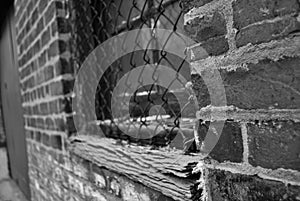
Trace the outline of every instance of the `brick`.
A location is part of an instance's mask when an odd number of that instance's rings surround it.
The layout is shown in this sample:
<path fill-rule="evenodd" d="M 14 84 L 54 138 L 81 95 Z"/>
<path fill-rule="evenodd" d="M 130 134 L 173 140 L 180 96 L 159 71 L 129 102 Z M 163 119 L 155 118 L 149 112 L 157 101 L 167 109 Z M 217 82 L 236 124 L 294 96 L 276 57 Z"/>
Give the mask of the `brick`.
<path fill-rule="evenodd" d="M 63 150 L 62 149 L 62 137 L 59 135 L 51 135 L 51 146 L 55 149 Z"/>
<path fill-rule="evenodd" d="M 41 114 L 47 114 L 49 110 L 48 107 L 48 103 L 44 102 L 39 105 L 39 109 Z"/>
<path fill-rule="evenodd" d="M 47 66 L 46 66 L 43 72 L 41 73 L 43 73 L 45 77 L 45 81 L 47 81 L 54 78 L 54 67 L 51 65 Z"/>
<path fill-rule="evenodd" d="M 200 51 L 205 51 L 204 56 L 203 53 L 195 56 L 195 58 L 193 59 L 197 60 L 199 56 L 200 59 L 206 58 L 204 57 L 209 56 L 216 56 L 226 52 L 229 50 L 229 45 L 227 40 L 224 35 L 220 37 L 218 37 L 212 38 L 206 41 L 201 43 L 198 48 L 200 48 Z"/>
<path fill-rule="evenodd" d="M 64 9 L 65 7 L 64 8 L 65 4 L 64 6 L 63 2 L 58 1 L 54 2 L 56 3 L 56 8 L 59 9 Z"/>
<path fill-rule="evenodd" d="M 41 33 L 44 28 L 44 17 L 42 16 L 38 22 L 36 27 L 36 31 L 39 33 Z"/>
<path fill-rule="evenodd" d="M 33 100 L 36 100 L 37 98 L 37 90 L 34 90 L 33 93 Z"/>
<path fill-rule="evenodd" d="M 29 1 L 27 5 L 27 7 L 25 11 L 26 12 L 27 12 L 26 18 L 27 18 L 31 15 L 30 14 L 32 11 L 34 7 L 34 2 L 33 1 Z"/>
<path fill-rule="evenodd" d="M 66 113 L 72 113 L 72 99 L 70 98 L 64 98 L 64 99 L 60 101 L 61 105 L 61 107 L 62 109 L 60 110 Z"/>
<path fill-rule="evenodd" d="M 61 95 L 65 94 L 63 92 L 63 86 L 61 82 L 57 81 L 58 82 L 54 82 L 50 84 L 50 91 L 52 96 Z"/>
<path fill-rule="evenodd" d="M 31 24 L 30 20 L 28 20 L 25 25 L 25 32 L 28 33 L 29 33 L 29 32 L 31 28 Z"/>
<path fill-rule="evenodd" d="M 49 42 L 50 38 L 50 28 L 47 29 L 47 31 L 46 29 L 42 35 L 41 40 L 42 46 L 44 46 Z"/>
<path fill-rule="evenodd" d="M 248 70 L 244 69 L 238 69 L 235 71 L 219 70 L 225 89 L 227 105 L 233 105 L 239 108 L 246 109 L 258 109 L 256 108 L 265 109 L 273 108 L 284 109 L 296 109 L 300 107 L 300 96 L 298 92 L 300 89 L 300 72 L 298 66 L 299 66 L 300 58 L 294 57 L 295 58 L 286 57 L 277 61 L 267 60 L 263 60 L 256 64 L 248 64 Z M 192 75 L 193 88 L 198 100 L 199 107 L 204 107 L 211 104 L 210 97 L 206 85 L 200 75 Z M 220 105 L 224 101 L 222 98 L 222 93 L 218 94 L 218 91 L 214 91 L 217 98 L 215 101 L 214 105 Z"/>
<path fill-rule="evenodd" d="M 36 126 L 36 122 L 34 118 L 29 118 L 28 122 L 29 120 L 28 125 L 31 127 L 35 127 Z"/>
<path fill-rule="evenodd" d="M 57 20 L 57 26 L 58 30 L 57 28 L 58 33 L 69 33 L 71 29 L 71 28 L 69 20 L 61 17 L 58 17 Z"/>
<path fill-rule="evenodd" d="M 40 0 L 39 3 L 39 5 L 38 5 L 40 13 L 42 13 L 47 6 L 49 2 L 47 1 Z"/>
<path fill-rule="evenodd" d="M 31 72 L 35 72 L 37 69 L 37 65 L 38 67 L 37 62 L 38 61 L 33 61 L 30 66 L 31 66 Z"/>
<path fill-rule="evenodd" d="M 45 96 L 50 96 L 51 95 L 50 90 L 50 89 L 49 85 L 46 85 L 44 86 Z"/>
<path fill-rule="evenodd" d="M 197 42 L 205 41 L 211 38 L 219 36 L 223 36 L 226 35 L 227 31 L 226 26 L 226 22 L 223 15 L 217 11 L 209 15 L 208 15 L 201 17 L 197 17 L 192 20 L 187 22 L 187 23 L 184 27 L 185 32 L 194 40 Z"/>
<path fill-rule="evenodd" d="M 56 118 L 55 120 L 56 130 L 61 131 L 65 131 L 65 123 L 64 119 L 60 118 Z"/>
<path fill-rule="evenodd" d="M 30 65 L 32 64 L 30 64 L 26 66 L 21 70 L 21 79 L 22 79 L 30 75 L 30 71 L 31 67 Z"/>
<path fill-rule="evenodd" d="M 46 146 L 50 146 L 50 136 L 48 134 L 44 133 L 42 133 L 42 143 Z"/>
<path fill-rule="evenodd" d="M 37 131 L 34 132 L 34 137 L 35 141 L 40 142 L 41 142 L 41 137 L 42 139 L 41 134 L 41 132 Z"/>
<path fill-rule="evenodd" d="M 34 50 L 32 46 L 31 49 L 30 47 L 27 51 L 26 58 L 25 62 L 26 61 L 24 64 L 26 64 L 33 56 L 33 52 Z"/>
<path fill-rule="evenodd" d="M 239 123 L 231 121 L 226 121 L 223 128 L 221 135 L 218 141 L 213 149 L 209 154 L 212 158 L 220 162 L 228 161 L 235 162 L 242 162 L 243 152 L 243 144 L 242 140 L 241 129 Z M 210 125 L 209 121 L 204 123 L 200 123 L 198 130 L 198 135 L 200 143 L 201 141 L 202 143 L 207 135 L 212 135 L 214 136 L 216 134 L 209 132 L 208 134 L 208 129 Z M 217 122 L 211 125 L 218 129 L 221 124 L 221 122 Z M 206 141 L 209 143 L 208 139 Z"/>
<path fill-rule="evenodd" d="M 38 54 L 41 49 L 41 45 L 40 40 L 37 40 L 34 45 L 33 48 L 35 49 L 33 51 L 35 55 Z"/>
<path fill-rule="evenodd" d="M 44 73 L 42 71 L 38 71 L 36 75 L 36 79 L 37 85 L 41 84 L 44 80 Z"/>
<path fill-rule="evenodd" d="M 51 35 L 54 36 L 58 33 L 58 26 L 56 21 L 54 21 L 51 25 Z"/>
<path fill-rule="evenodd" d="M 73 74 L 74 72 L 74 70 L 71 64 L 70 65 L 70 61 L 64 58 L 60 58 L 59 61 L 56 62 L 55 67 L 55 75 L 57 76 L 65 74 Z"/>
<path fill-rule="evenodd" d="M 55 129 L 55 125 L 53 120 L 49 117 L 48 118 L 47 117 L 45 121 L 46 127 L 46 129 L 51 130 Z"/>
<path fill-rule="evenodd" d="M 292 121 L 265 121 L 257 123 L 248 123 L 247 126 L 249 142 L 249 163 L 255 166 L 259 166 L 271 169 L 284 168 L 289 169 L 300 170 L 300 124 Z"/>
<path fill-rule="evenodd" d="M 286 37 L 294 32 L 296 32 L 300 31 L 300 23 L 297 19 L 296 17 L 289 17 L 273 22 L 266 22 L 262 24 L 253 25 L 240 30 L 237 34 L 236 37 L 236 46 L 239 47 L 243 46 L 249 43 L 255 44 L 259 44 L 264 42 L 268 42 L 272 40 L 278 39 Z"/>
<path fill-rule="evenodd" d="M 40 99 L 45 97 L 44 88 L 43 87 L 39 87 L 37 90 L 38 99 L 39 97 Z"/>
<path fill-rule="evenodd" d="M 51 58 L 56 56 L 60 54 L 59 53 L 58 42 L 57 41 L 53 41 L 55 42 L 51 43 L 50 47 L 48 49 L 48 59 L 50 60 Z"/>
<path fill-rule="evenodd" d="M 48 25 L 51 20 L 54 19 L 56 12 L 55 6 L 55 2 L 53 0 L 50 4 L 50 6 L 48 6 L 44 16 L 45 18 L 45 25 Z"/>
<path fill-rule="evenodd" d="M 74 84 L 74 80 L 62 80 L 63 88 L 63 92 L 64 94 L 68 94 L 72 92 L 73 90 Z"/>
<path fill-rule="evenodd" d="M 68 47 L 68 43 L 65 41 L 61 40 L 57 40 L 52 43 L 51 44 L 48 50 L 48 59 L 52 59 L 50 58 L 60 55 L 66 51 Z"/>
<path fill-rule="evenodd" d="M 59 100 L 54 100 L 55 101 L 51 101 L 49 104 L 50 109 L 51 113 L 57 113 L 62 112 L 59 110 L 59 106 L 58 108 L 59 102 L 58 104 Z"/>
<path fill-rule="evenodd" d="M 180 0 L 181 7 L 184 13 L 188 12 L 190 9 L 200 7 L 212 1 L 213 0 Z"/>
<path fill-rule="evenodd" d="M 277 200 L 288 201 L 294 201 L 299 200 L 300 196 L 300 186 L 287 185 L 283 183 L 275 181 L 262 179 L 257 176 L 251 176 L 239 174 L 234 174 L 226 171 L 218 170 L 213 170 L 209 169 L 206 182 L 210 190 L 211 196 L 213 201 L 217 200 L 221 200 L 240 201 L 240 200 L 247 201 L 256 201 L 260 200 L 267 201 L 273 201 Z"/>
<path fill-rule="evenodd" d="M 26 138 L 33 139 L 35 139 L 34 136 L 35 138 L 34 133 L 35 132 L 28 130 L 25 131 L 26 137 Z M 3 145 L 4 142 L 4 146 L 6 146 L 5 140 L 5 138 L 3 142 L 3 140 L 2 138 L 2 141 L 0 139 L 0 146 L 2 142 Z"/>
<path fill-rule="evenodd" d="M 299 2 L 296 0 L 263 0 L 265 1 L 257 0 L 238 0 L 233 2 L 233 12 L 234 28 L 240 29 L 246 26 L 263 20 L 270 19 L 277 17 L 281 17 L 288 14 L 295 13 L 299 12 Z"/>
<path fill-rule="evenodd" d="M 40 56 L 38 59 L 39 64 L 39 68 L 40 67 L 44 66 L 47 60 L 47 51 L 44 51 Z"/>
<path fill-rule="evenodd" d="M 31 16 L 31 24 L 34 25 L 38 18 L 39 12 L 37 7 L 36 10 L 35 8 Z"/>
<path fill-rule="evenodd" d="M 24 12 L 20 20 L 18 25 L 19 25 L 19 28 L 23 28 L 24 25 L 26 20 L 25 14 L 26 15 L 26 12 Z M 23 31 L 23 30 L 22 30 Z M 23 33 L 24 33 L 24 32 Z M 21 35 L 21 34 L 20 34 Z"/>
<path fill-rule="evenodd" d="M 74 122 L 73 117 L 67 117 L 66 127 L 67 129 L 68 134 L 69 138 L 72 134 L 76 133 L 76 128 Z"/>
<path fill-rule="evenodd" d="M 39 112 L 38 106 L 36 105 L 34 106 L 33 107 L 33 112 L 34 114 L 38 114 Z"/>

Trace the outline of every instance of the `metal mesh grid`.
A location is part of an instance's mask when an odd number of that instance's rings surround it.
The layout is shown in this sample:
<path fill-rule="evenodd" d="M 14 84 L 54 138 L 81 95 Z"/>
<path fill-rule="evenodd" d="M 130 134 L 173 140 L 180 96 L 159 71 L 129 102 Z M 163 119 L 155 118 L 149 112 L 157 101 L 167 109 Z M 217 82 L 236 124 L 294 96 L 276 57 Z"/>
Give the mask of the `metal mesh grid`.
<path fill-rule="evenodd" d="M 89 104 L 95 104 L 98 122 L 107 137 L 111 137 L 141 144 L 151 144 L 157 146 L 165 146 L 171 144 L 178 148 L 188 148 L 193 140 L 193 131 L 191 119 L 194 118 L 196 107 L 192 97 L 192 91 L 184 82 L 178 89 L 170 91 L 168 88 L 160 86 L 156 81 L 154 73 L 151 76 L 154 82 L 150 85 L 145 85 L 142 79 L 139 81 L 140 87 L 132 96 L 125 93 L 119 94 L 117 102 L 120 102 L 120 110 L 122 110 L 122 101 L 126 100 L 130 102 L 129 107 L 130 115 L 126 117 L 120 116 L 116 119 L 112 119 L 111 110 L 112 93 L 117 83 L 126 73 L 139 66 L 150 64 L 168 66 L 189 81 L 190 79 L 190 70 L 188 64 L 182 59 L 163 50 L 153 50 L 155 47 L 160 45 L 164 48 L 164 44 L 158 44 L 154 34 L 151 39 L 146 41 L 148 49 L 141 51 L 136 51 L 126 55 L 114 62 L 102 77 L 97 88 L 96 98 L 96 102 L 90 101 Z M 183 15 L 179 0 L 87 0 L 85 1 L 74 1 L 72 7 L 72 19 L 73 29 L 72 34 L 74 41 L 73 48 L 73 52 L 75 64 L 78 68 L 89 54 L 95 48 L 100 44 L 111 37 L 129 30 L 147 28 L 160 28 L 172 30 L 172 34 L 183 33 Z M 122 121 L 123 125 L 130 124 L 127 130 L 129 133 L 133 129 L 138 130 L 139 135 L 144 132 L 143 127 L 151 128 L 152 126 L 154 130 L 159 130 L 158 134 L 149 138 L 139 139 L 141 138 L 127 135 L 118 128 L 122 125 L 117 123 Z M 171 143 L 178 134 L 178 128 L 184 131 L 179 143 Z M 183 109 L 181 108 L 176 97 L 180 96 L 187 101 Z M 171 79 L 178 80 L 178 75 Z M 171 41 L 176 45 L 177 41 Z M 104 54 L 108 50 L 103 50 Z"/>

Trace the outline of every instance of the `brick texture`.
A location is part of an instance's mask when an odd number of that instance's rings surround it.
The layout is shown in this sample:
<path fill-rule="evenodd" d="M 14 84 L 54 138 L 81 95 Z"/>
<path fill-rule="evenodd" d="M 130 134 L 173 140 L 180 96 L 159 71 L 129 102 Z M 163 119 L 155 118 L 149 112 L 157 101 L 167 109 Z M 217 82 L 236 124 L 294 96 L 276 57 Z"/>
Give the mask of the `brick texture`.
<path fill-rule="evenodd" d="M 296 0 L 287 0 L 283 1 L 277 0 L 268 0 L 264 1 L 258 0 L 238 0 L 233 2 L 233 11 L 234 27 L 240 29 L 257 22 L 268 19 L 272 19 L 276 17 L 281 17 L 285 15 L 290 14 L 297 13 L 299 10 L 299 2 Z"/>
<path fill-rule="evenodd" d="M 254 44 L 259 44 L 264 42 L 268 42 L 275 39 L 280 39 L 285 37 L 296 32 L 300 32 L 300 23 L 296 17 L 288 17 L 272 22 L 267 22 L 247 27 L 239 31 L 236 37 L 236 43 L 237 47 L 240 47 L 245 45 L 249 43 Z"/>
<path fill-rule="evenodd" d="M 199 162 L 198 166 L 201 170 L 202 175 L 200 179 L 199 192 L 202 196 L 202 200 L 237 200 L 249 201 L 264 200 L 300 200 L 300 187 L 299 170 L 300 164 L 299 117 L 300 99 L 299 48 L 280 42 L 285 41 L 299 41 L 299 1 L 295 0 L 242 0 L 192 1 L 181 1 L 186 14 L 185 29 L 186 33 L 198 43 L 191 48 L 192 67 L 194 71 L 191 77 L 200 110 L 198 117 L 200 121 L 212 122 L 225 121 L 225 125 L 217 144 L 207 157 Z M 205 83 L 203 77 L 207 75 L 217 76 L 217 74 L 211 75 L 212 69 L 216 69 L 220 75 L 225 92 L 226 100 L 217 83 L 211 83 L 212 92 L 215 98 L 211 101 L 211 96 Z M 214 130 L 208 134 L 209 123 L 203 123 L 199 126 L 198 133 L 199 141 L 197 145 L 201 148 L 205 135 L 214 135 Z M 224 116 L 221 112 L 209 116 L 201 115 L 210 108 L 215 108 L 209 111 L 223 111 L 231 116 Z M 208 54 L 203 56 L 203 48 Z M 226 101 L 226 105 L 222 104 Z"/>
<path fill-rule="evenodd" d="M 298 186 L 285 185 L 284 183 L 268 180 L 262 179 L 256 176 L 251 176 L 239 174 L 233 174 L 229 172 L 216 170 L 209 170 L 207 177 L 209 184 L 209 188 L 211 192 L 211 196 L 212 200 L 220 200 L 241 201 L 239 200 L 248 201 L 253 201 L 262 200 L 266 201 L 283 200 L 288 200 L 290 201 L 295 200 L 299 200 L 300 193 L 300 187 Z"/>
<path fill-rule="evenodd" d="M 219 55 L 229 50 L 229 45 L 225 36 L 227 34 L 226 23 L 225 19 L 223 14 L 217 11 L 216 11 L 206 16 L 197 17 L 187 22 L 187 23 L 184 27 L 185 32 L 189 35 L 190 38 L 197 42 L 201 42 L 200 45 L 210 56 L 215 55 Z"/>
<path fill-rule="evenodd" d="M 196 8 L 204 5 L 212 1 L 213 0 L 182 0 L 180 1 L 184 12 L 186 12 L 193 8 Z"/>
<path fill-rule="evenodd" d="M 224 127 L 221 134 L 220 133 L 220 138 L 210 154 L 211 157 L 220 162 L 228 161 L 235 162 L 242 162 L 243 158 L 243 149 L 242 140 L 241 129 L 239 123 L 230 121 L 226 121 L 224 124 Z M 199 140 L 200 142 L 206 142 L 205 138 L 209 135 L 215 135 L 214 130 L 213 128 L 209 133 L 208 129 L 211 123 L 209 122 L 205 122 L 207 123 L 200 123 L 198 130 Z M 221 124 L 221 122 L 215 122 L 213 127 L 219 127 Z M 211 143 L 208 139 L 206 143 Z M 205 143 L 204 144 L 201 146 L 205 146 Z"/>
<path fill-rule="evenodd" d="M 251 123 L 247 125 L 249 140 L 249 161 L 251 165 L 264 167 L 272 169 L 283 168 L 289 169 L 300 170 L 300 131 L 300 124 L 292 121 L 266 121 L 259 124 Z"/>
<path fill-rule="evenodd" d="M 256 1 L 240 0 L 233 2 L 232 8 L 233 6 L 233 18 L 234 26 L 238 31 L 236 38 L 236 43 L 238 47 L 248 44 L 248 43 L 257 44 L 270 41 L 276 39 L 282 38 L 299 31 L 299 21 L 297 18 L 300 9 L 299 2 L 295 0 L 280 1 L 274 0 L 276 1 L 262 1 L 258 0 Z"/>
<path fill-rule="evenodd" d="M 300 85 L 299 80 L 300 76 L 298 67 L 300 60 L 299 58 L 294 58 L 286 57 L 277 61 L 267 60 L 263 60 L 256 64 L 252 64 L 248 65 L 248 69 L 238 69 L 235 71 L 219 70 L 225 87 L 227 102 L 228 105 L 233 105 L 239 108 L 248 109 L 258 109 L 256 108 L 265 109 L 271 108 L 286 109 L 295 109 L 300 107 L 299 87 Z M 210 104 L 210 97 L 206 86 L 200 75 L 192 75 L 192 79 L 198 100 L 199 106 L 204 107 Z"/>

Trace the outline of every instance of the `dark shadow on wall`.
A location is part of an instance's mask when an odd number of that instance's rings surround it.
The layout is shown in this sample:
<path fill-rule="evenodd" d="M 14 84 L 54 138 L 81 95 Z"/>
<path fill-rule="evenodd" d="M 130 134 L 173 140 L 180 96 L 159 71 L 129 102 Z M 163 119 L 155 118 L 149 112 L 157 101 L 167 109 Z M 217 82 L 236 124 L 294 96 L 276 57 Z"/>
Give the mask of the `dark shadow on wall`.
<path fill-rule="evenodd" d="M 8 15 L 14 8 L 14 0 L 3 0 L 5 1 L 0 1 L 0 37 L 1 39 L 2 35 L 6 19 L 7 19 Z"/>

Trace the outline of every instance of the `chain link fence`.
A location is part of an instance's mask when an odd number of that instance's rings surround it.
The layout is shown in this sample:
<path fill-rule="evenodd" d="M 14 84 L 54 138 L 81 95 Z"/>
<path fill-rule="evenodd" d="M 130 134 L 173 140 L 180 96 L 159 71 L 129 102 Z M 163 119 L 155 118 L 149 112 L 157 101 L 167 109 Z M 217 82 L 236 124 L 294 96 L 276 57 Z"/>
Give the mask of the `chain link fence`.
<path fill-rule="evenodd" d="M 163 50 L 159 50 L 154 48 L 159 46 L 164 47 L 165 44 L 158 44 L 155 34 L 149 33 L 150 40 L 145 40 L 147 49 L 132 52 L 120 58 L 111 65 L 104 73 L 99 82 L 95 96 L 96 101 L 86 100 L 90 105 L 94 104 L 96 109 L 97 123 L 104 132 L 105 136 L 140 144 L 150 144 L 154 146 L 162 146 L 171 145 L 183 149 L 194 149 L 193 145 L 193 121 L 196 109 L 196 105 L 193 96 L 189 83 L 184 83 L 176 76 L 170 78 L 176 81 L 180 81 L 181 85 L 176 89 L 169 90 L 168 87 L 160 86 L 155 77 L 156 69 L 150 77 L 154 81 L 150 84 L 145 84 L 142 79 L 139 79 L 139 87 L 133 94 L 121 93 L 113 97 L 113 91 L 120 79 L 127 73 L 139 66 L 152 65 L 155 67 L 161 65 L 167 66 L 178 74 L 183 76 L 188 81 L 190 81 L 190 69 L 188 64 L 185 60 Z M 116 35 L 130 30 L 137 29 L 150 28 L 154 30 L 156 28 L 172 30 L 172 34 L 184 33 L 183 26 L 183 15 L 179 0 L 86 0 L 84 1 L 73 1 L 72 6 L 72 20 L 73 30 L 72 30 L 74 62 L 78 69 L 88 55 L 104 41 Z M 119 126 L 127 126 L 127 131 L 137 130 L 140 135 L 146 132 L 144 128 L 155 130 L 157 135 L 142 139 L 137 136 L 128 135 L 120 130 Z M 112 116 L 111 103 L 113 98 L 117 99 L 120 114 L 117 118 Z M 122 116 L 122 110 L 128 107 L 124 102 L 129 102 L 129 116 Z M 178 96 L 185 101 L 183 109 L 178 102 Z M 170 41 L 175 46 L 181 44 L 177 41 Z M 103 55 L 108 54 L 107 50 L 103 49 Z M 177 140 L 182 142 L 173 142 L 177 135 Z M 101 63 L 97 69 L 101 72 Z M 82 108 L 82 110 L 88 110 L 88 108 Z M 178 138 L 179 132 L 182 137 Z M 99 71 L 94 73 L 95 77 Z M 137 43 L 136 46 L 141 45 Z"/>

